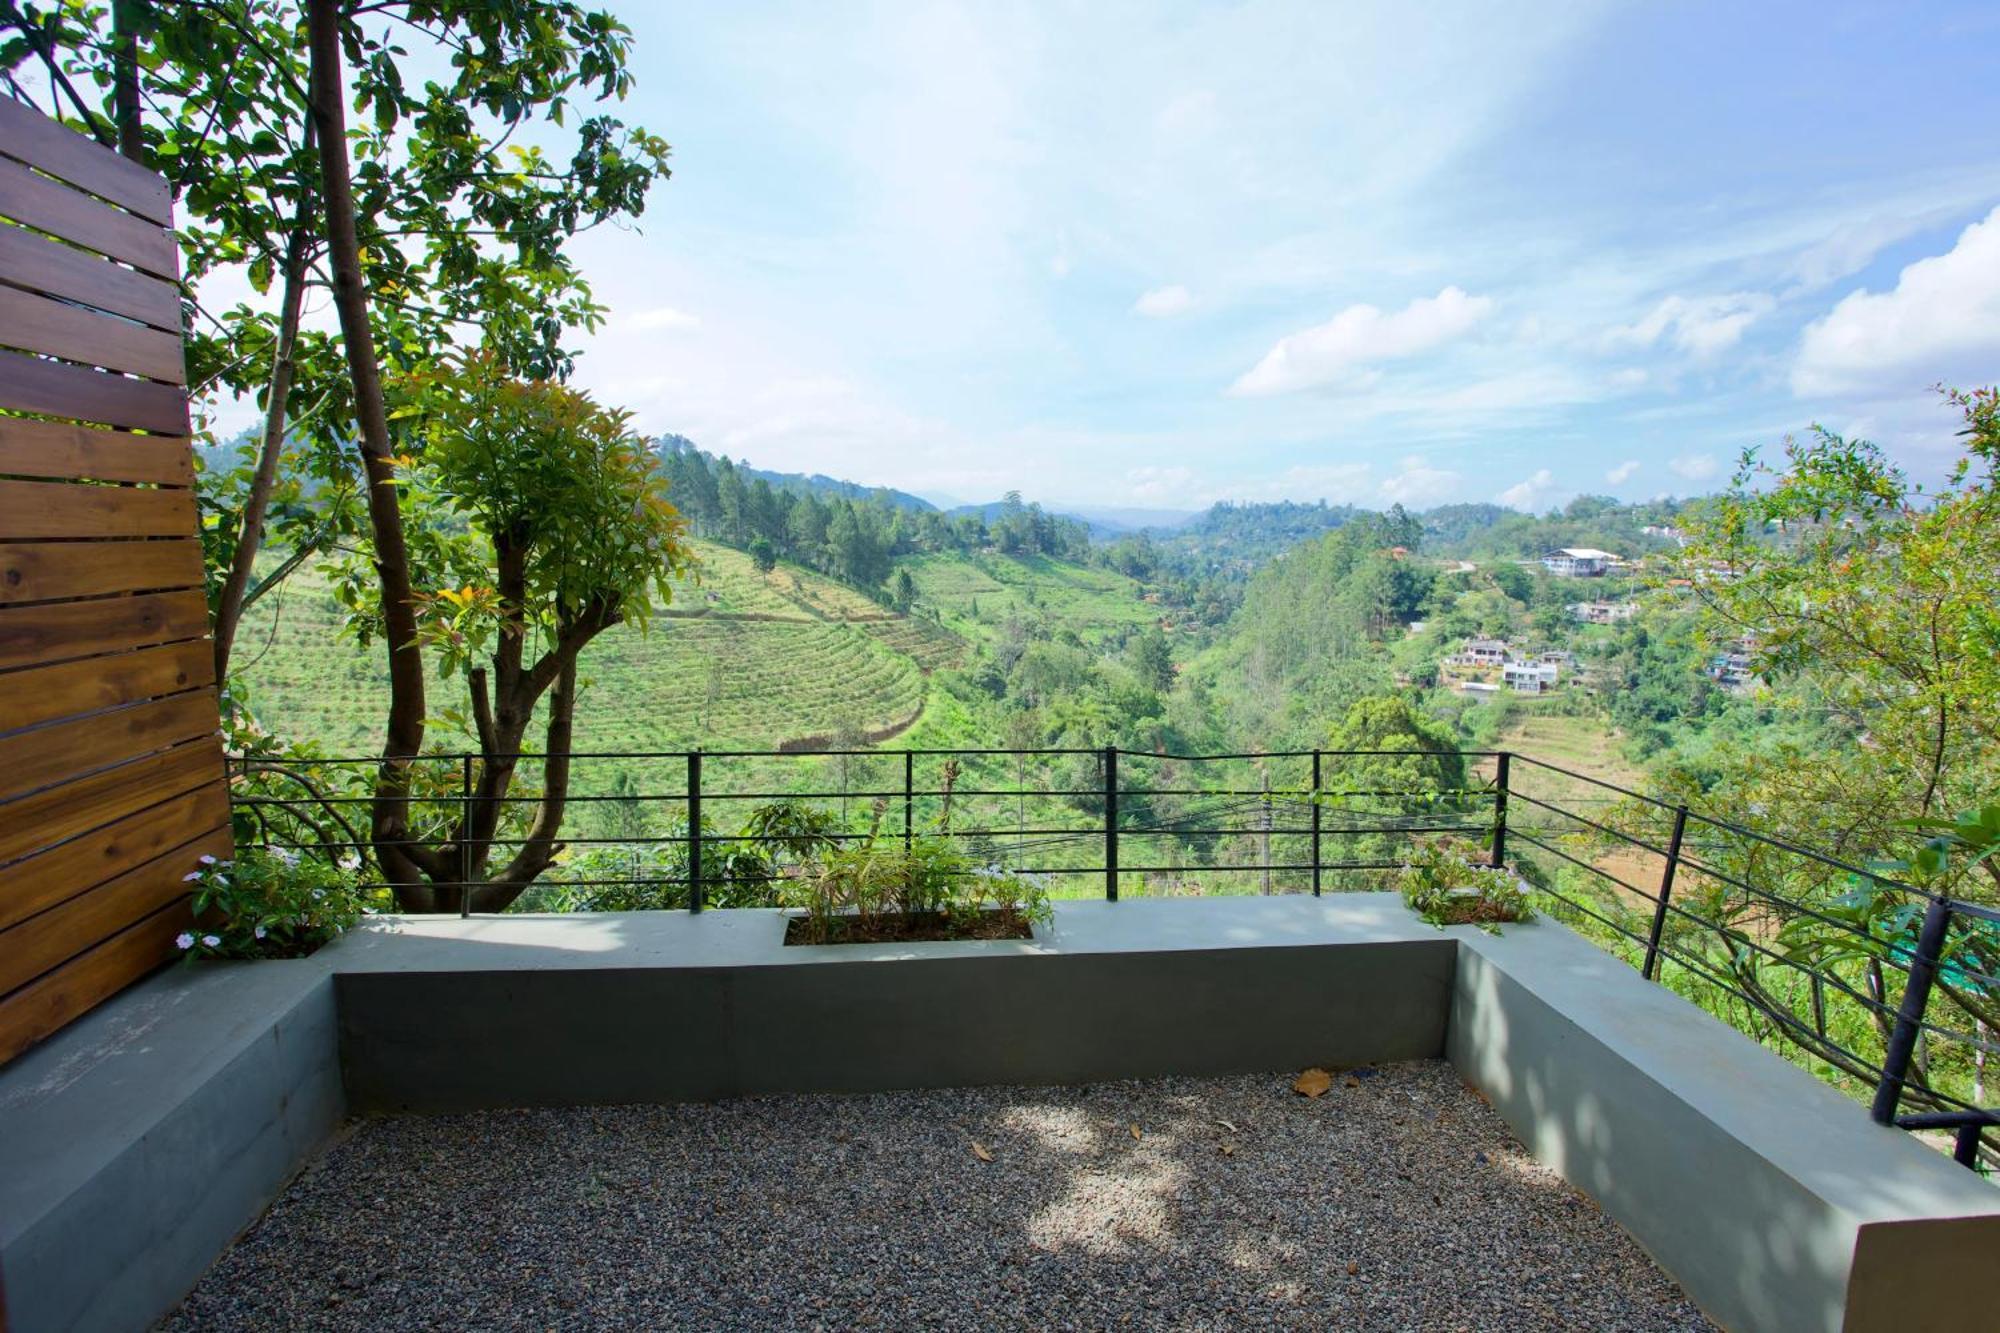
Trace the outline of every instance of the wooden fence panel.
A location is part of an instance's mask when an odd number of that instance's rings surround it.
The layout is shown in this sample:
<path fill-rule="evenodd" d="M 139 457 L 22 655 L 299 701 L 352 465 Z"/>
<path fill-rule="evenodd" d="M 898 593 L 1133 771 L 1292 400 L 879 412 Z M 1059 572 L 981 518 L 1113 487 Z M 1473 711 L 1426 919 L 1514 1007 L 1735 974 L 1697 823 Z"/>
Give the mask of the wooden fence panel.
<path fill-rule="evenodd" d="M 164 180 L 23 106 L 0 97 L 0 1064 L 173 957 L 175 937 L 192 923 L 185 877 L 202 856 L 230 854 L 229 817 L 197 524 L 170 199 Z"/>

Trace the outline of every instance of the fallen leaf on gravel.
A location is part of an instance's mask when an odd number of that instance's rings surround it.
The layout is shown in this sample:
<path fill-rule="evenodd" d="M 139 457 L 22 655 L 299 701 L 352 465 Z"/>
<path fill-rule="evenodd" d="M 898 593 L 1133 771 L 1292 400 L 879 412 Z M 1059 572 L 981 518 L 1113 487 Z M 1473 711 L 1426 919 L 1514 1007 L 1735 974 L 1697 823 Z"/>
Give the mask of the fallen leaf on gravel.
<path fill-rule="evenodd" d="M 1358 1273 L 1359 1263 L 1355 1261 L 1349 1261 L 1345 1269 L 1349 1275 L 1354 1275 Z"/>
<path fill-rule="evenodd" d="M 1362 1086 L 1359 1080 L 1353 1077 L 1350 1077 L 1345 1080 L 1345 1086 L 1351 1088 L 1358 1088 Z"/>
<path fill-rule="evenodd" d="M 1240 1133 L 1238 1126 L 1227 1120 L 1218 1119 L 1215 1123 L 1220 1127 L 1231 1133 Z"/>
<path fill-rule="evenodd" d="M 974 1155 L 982 1162 L 992 1162 L 994 1158 L 990 1151 L 975 1139 L 971 1144 L 971 1149 Z"/>
<path fill-rule="evenodd" d="M 1332 1077 L 1326 1070 L 1315 1067 L 1306 1070 L 1297 1078 L 1292 1086 L 1295 1091 L 1309 1098 L 1318 1098 L 1330 1089 L 1332 1082 Z"/>
<path fill-rule="evenodd" d="M 1134 1121 L 1130 1126 L 1129 1132 L 1132 1138 L 1137 1141 L 1142 1139 L 1142 1132 L 1140 1126 Z"/>
<path fill-rule="evenodd" d="M 1219 1146 L 1221 1154 L 1225 1156 L 1233 1156 L 1236 1150 L 1235 1144 L 1225 1143 Z"/>

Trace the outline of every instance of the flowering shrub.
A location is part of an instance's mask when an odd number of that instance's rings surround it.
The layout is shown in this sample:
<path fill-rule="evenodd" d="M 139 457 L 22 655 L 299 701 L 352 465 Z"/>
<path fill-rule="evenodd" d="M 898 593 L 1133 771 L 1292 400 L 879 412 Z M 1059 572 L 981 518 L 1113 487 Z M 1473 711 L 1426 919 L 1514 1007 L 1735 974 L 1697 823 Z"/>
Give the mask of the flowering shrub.
<path fill-rule="evenodd" d="M 1397 885 L 1406 903 L 1423 919 L 1437 926 L 1474 924 L 1492 932 L 1497 922 L 1518 922 L 1533 916 L 1523 884 L 1506 869 L 1474 864 L 1465 854 L 1444 843 L 1416 848 L 1397 876 Z"/>
<path fill-rule="evenodd" d="M 244 853 L 231 862 L 204 855 L 198 868 L 185 877 L 193 886 L 193 906 L 198 925 L 178 937 L 177 945 L 187 957 L 250 959 L 303 957 L 354 924 L 370 907 L 367 895 L 357 887 L 358 860 L 348 857 L 337 866 L 280 848 Z"/>

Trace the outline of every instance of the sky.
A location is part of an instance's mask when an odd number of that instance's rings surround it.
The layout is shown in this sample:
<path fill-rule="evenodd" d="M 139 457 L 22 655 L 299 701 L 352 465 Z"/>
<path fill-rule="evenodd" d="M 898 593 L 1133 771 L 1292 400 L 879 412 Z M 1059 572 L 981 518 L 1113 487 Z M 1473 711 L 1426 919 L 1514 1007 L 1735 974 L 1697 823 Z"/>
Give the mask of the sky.
<path fill-rule="evenodd" d="M 641 422 L 763 467 L 821 472 L 955 500 L 988 500 L 1012 488 L 1053 504 L 1193 508 L 1219 500 L 1493 501 L 1540 510 L 1581 491 L 1637 499 L 1715 488 L 1746 445 L 1769 447 L 1814 423 L 1877 440 L 1921 477 L 1943 471 L 1955 421 L 1930 387 L 2000 379 L 2000 5 L 1685 3 L 868 4 L 625 4 L 638 87 L 622 114 L 673 143 L 673 178 L 657 188 L 637 229 L 599 229 L 575 247 L 611 317 L 586 343 L 578 380 Z"/>

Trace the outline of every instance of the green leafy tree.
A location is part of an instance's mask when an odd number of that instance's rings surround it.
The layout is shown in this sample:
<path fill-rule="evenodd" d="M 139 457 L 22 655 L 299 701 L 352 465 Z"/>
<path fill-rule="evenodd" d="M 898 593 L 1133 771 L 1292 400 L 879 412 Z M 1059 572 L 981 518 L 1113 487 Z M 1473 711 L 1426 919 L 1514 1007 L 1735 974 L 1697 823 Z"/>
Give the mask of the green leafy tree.
<path fill-rule="evenodd" d="M 1872 444 L 1820 430 L 1786 444 L 1780 467 L 1747 454 L 1729 490 L 1691 523 L 1683 570 L 1718 643 L 1746 641 L 1758 671 L 1774 682 L 1785 705 L 1822 713 L 1869 755 L 1865 764 L 1819 766 L 1867 841 L 1876 845 L 1898 822 L 1972 805 L 1994 789 L 1996 754 L 2000 754 L 2000 492 L 2000 401 L 1991 389 L 1950 396 L 1963 413 L 1965 451 L 1941 491 L 1926 493 Z"/>
<path fill-rule="evenodd" d="M 480 758 L 470 810 L 434 842 L 408 837 L 379 852 L 405 910 L 455 910 L 463 866 L 473 872 L 472 907 L 500 911 L 551 863 L 566 809 L 580 655 L 597 636 L 622 621 L 644 627 L 654 600 L 671 597 L 669 580 L 689 565 L 683 524 L 629 419 L 554 381 L 516 379 L 495 354 L 454 358 L 400 386 L 398 414 L 420 451 L 397 462 L 395 489 L 416 499 L 405 551 L 414 586 L 411 607 L 417 648 L 432 647 L 446 676 L 464 676 Z M 541 786 L 528 827 L 510 857 L 493 865 L 494 844 L 530 728 L 540 715 L 542 730 Z M 370 560 L 359 555 L 348 562 L 338 588 L 363 639 L 397 633 Z"/>
<path fill-rule="evenodd" d="M 1156 691 L 1165 692 L 1172 688 L 1175 678 L 1171 649 L 1164 633 L 1154 626 L 1135 637 L 1130 648 L 1130 657 L 1134 670 L 1148 687 Z"/>
<path fill-rule="evenodd" d="M 749 543 L 748 551 L 754 566 L 760 574 L 768 575 L 775 570 L 777 562 L 776 550 L 769 538 L 760 535 Z"/>

